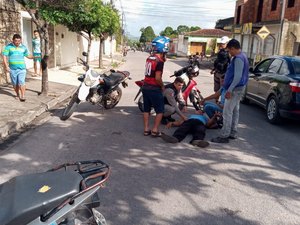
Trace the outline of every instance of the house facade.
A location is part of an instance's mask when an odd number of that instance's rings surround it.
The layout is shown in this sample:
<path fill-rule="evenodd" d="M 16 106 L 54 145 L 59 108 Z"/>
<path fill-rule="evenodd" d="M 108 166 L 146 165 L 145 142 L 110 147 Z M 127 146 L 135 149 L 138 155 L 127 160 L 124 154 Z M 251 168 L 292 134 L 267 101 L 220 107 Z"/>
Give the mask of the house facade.
<path fill-rule="evenodd" d="M 192 55 L 198 53 L 205 53 L 205 55 L 211 55 L 218 51 L 220 43 L 221 37 L 226 36 L 231 37 L 232 33 L 228 31 L 225 31 L 221 29 L 200 29 L 200 30 L 189 32 L 183 35 L 179 35 L 178 37 L 178 41 L 177 54 L 180 55 L 185 56 Z"/>
<path fill-rule="evenodd" d="M 48 30 L 49 32 L 49 42 L 50 52 L 48 64 L 49 69 L 57 67 L 60 68 L 76 65 L 78 57 L 82 57 L 82 52 L 87 51 L 88 41 L 80 35 L 70 31 L 65 27 L 61 25 L 49 26 Z M 0 0 L 0 52 L 9 43 L 11 42 L 13 34 L 17 33 L 22 36 L 22 43 L 28 48 L 29 52 L 32 52 L 32 44 L 33 32 L 36 28 L 28 12 L 22 10 L 21 6 L 16 1 L 6 0 Z M 104 44 L 104 55 L 110 55 L 116 53 L 116 41 L 114 37 L 111 42 L 109 37 Z M 90 56 L 90 60 L 97 60 L 99 57 L 99 49 L 100 41 L 92 41 Z M 0 84 L 9 83 L 9 77 L 5 72 L 3 66 L 2 57 L 0 57 Z M 25 58 L 26 66 L 29 69 L 33 67 L 33 61 Z"/>
<path fill-rule="evenodd" d="M 300 0 L 237 0 L 236 4 L 234 25 L 233 25 L 232 30 L 235 38 L 241 42 L 242 49 L 247 55 L 250 60 L 253 64 L 265 57 L 276 54 L 281 55 L 300 55 L 300 25 L 299 21 L 300 4 Z M 258 35 L 265 31 L 266 37 Z"/>

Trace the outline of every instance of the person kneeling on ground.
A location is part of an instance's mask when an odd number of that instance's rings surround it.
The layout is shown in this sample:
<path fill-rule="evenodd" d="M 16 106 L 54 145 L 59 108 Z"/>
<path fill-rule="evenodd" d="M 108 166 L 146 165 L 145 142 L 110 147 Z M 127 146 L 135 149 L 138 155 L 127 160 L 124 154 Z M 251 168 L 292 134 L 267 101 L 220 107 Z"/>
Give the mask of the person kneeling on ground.
<path fill-rule="evenodd" d="M 169 84 L 165 86 L 164 95 L 164 112 L 163 117 L 161 123 L 165 125 L 169 122 L 174 122 L 175 120 L 170 116 L 176 113 L 181 117 L 181 119 L 185 120 L 188 118 L 182 113 L 186 111 L 185 101 L 184 101 L 181 90 L 184 84 L 184 80 L 180 77 L 177 77 L 174 81 L 174 82 Z"/>
<path fill-rule="evenodd" d="M 216 118 L 221 115 L 217 111 L 214 116 L 210 119 L 200 111 L 197 111 L 198 114 L 194 114 L 189 117 L 186 121 L 182 120 L 173 122 L 169 122 L 167 125 L 167 129 L 173 126 L 179 126 L 175 131 L 172 136 L 167 135 L 163 133 L 162 134 L 161 138 L 166 142 L 171 143 L 177 143 L 182 141 L 188 134 L 192 134 L 192 139 L 190 142 L 192 145 L 204 148 L 208 146 L 209 146 L 209 142 L 205 141 L 204 142 L 204 138 L 206 133 L 206 128 L 209 128 L 215 125 L 216 121 Z"/>

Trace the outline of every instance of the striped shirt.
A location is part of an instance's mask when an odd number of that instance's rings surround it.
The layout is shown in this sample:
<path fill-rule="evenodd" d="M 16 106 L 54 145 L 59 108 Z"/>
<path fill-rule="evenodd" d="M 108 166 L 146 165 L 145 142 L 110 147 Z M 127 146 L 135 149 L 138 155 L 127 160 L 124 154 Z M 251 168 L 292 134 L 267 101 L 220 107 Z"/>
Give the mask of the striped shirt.
<path fill-rule="evenodd" d="M 29 55 L 28 49 L 23 45 L 21 44 L 17 47 L 12 43 L 11 43 L 7 45 L 2 52 L 3 55 L 8 57 L 8 61 L 10 69 L 14 70 L 17 69 L 26 69 L 26 67 L 24 57 Z"/>

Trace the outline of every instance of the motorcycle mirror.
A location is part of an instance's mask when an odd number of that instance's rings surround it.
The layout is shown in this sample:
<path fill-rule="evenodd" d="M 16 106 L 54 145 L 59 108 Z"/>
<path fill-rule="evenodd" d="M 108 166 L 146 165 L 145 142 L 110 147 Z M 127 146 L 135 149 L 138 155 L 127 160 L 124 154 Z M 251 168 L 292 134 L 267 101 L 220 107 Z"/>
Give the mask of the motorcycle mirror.
<path fill-rule="evenodd" d="M 84 56 L 88 56 L 87 52 L 82 52 L 83 57 Z"/>

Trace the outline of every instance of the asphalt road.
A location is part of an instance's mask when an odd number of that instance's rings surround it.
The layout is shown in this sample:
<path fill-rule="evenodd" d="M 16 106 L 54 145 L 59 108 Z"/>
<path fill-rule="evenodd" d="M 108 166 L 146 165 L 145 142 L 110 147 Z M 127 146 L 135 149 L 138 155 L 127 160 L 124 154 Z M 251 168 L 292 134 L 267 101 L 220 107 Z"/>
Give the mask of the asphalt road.
<path fill-rule="evenodd" d="M 100 193 L 102 204 L 99 209 L 111 225 L 224 225 L 246 224 L 253 225 L 292 225 L 300 224 L 300 151 L 299 144 L 300 122 L 288 121 L 278 127 L 266 122 L 263 110 L 253 105 L 242 106 L 240 113 L 239 138 L 227 144 L 211 144 L 208 148 L 202 149 L 188 145 L 189 137 L 177 145 L 164 143 L 160 138 L 143 137 L 142 116 L 133 100 L 138 88 L 133 81 L 143 78 L 144 64 L 147 53 L 131 52 L 126 56 L 127 62 L 119 69 L 130 71 L 133 79 L 129 84 L 129 88 L 123 89 L 123 95 L 120 104 L 112 110 L 105 111 L 86 103 L 81 104 L 71 118 L 65 122 L 60 120 L 58 116 L 62 109 L 58 109 L 52 116 L 47 117 L 48 121 L 23 134 L 0 153 L 0 184 L 16 175 L 46 170 L 56 165 L 70 161 L 100 159 L 108 163 L 112 169 L 111 177 Z M 204 96 L 212 93 L 212 77 L 207 70 L 202 70 L 197 80 Z M 186 60 L 176 59 L 168 61 L 165 65 L 164 77 L 165 79 L 184 64 Z M 217 135 L 219 130 L 207 130 L 207 140 Z M 175 129 L 166 130 L 162 127 L 164 131 L 171 134 Z"/>

